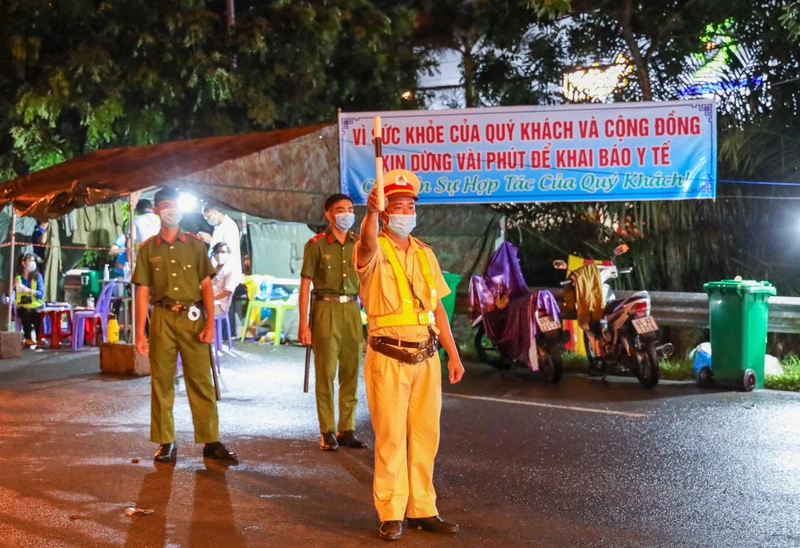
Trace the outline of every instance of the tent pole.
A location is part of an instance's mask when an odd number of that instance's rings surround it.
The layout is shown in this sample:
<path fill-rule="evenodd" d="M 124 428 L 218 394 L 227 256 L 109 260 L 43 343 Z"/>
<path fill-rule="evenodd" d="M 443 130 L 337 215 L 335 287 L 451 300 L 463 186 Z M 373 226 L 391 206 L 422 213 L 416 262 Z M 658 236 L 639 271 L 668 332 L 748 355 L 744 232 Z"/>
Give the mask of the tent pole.
<path fill-rule="evenodd" d="M 16 214 L 12 200 L 11 205 L 12 218 L 11 219 L 11 235 L 9 259 L 9 270 L 8 293 L 8 308 L 7 312 L 8 326 L 8 331 L 15 331 L 15 323 L 12 314 L 12 310 L 14 283 L 14 261 L 16 238 Z"/>
<path fill-rule="evenodd" d="M 125 283 L 128 284 L 131 301 L 130 309 L 131 313 L 131 318 L 129 334 L 130 342 L 135 342 L 136 324 L 136 290 L 135 286 L 131 281 L 135 265 L 134 244 L 134 217 L 133 200 L 131 195 L 128 196 L 129 216 L 129 232 L 127 240 L 127 259 L 130 266 L 129 270 L 130 274 L 129 278 Z"/>

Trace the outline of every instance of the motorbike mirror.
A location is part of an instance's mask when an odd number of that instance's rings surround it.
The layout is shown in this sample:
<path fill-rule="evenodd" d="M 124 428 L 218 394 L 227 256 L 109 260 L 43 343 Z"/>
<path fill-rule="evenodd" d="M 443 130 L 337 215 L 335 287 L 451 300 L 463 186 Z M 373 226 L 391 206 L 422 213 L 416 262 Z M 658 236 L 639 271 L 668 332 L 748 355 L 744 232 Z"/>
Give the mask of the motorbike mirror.
<path fill-rule="evenodd" d="M 615 256 L 618 256 L 626 254 L 629 250 L 629 246 L 625 244 L 623 244 L 615 248 L 614 253 Z"/>
<path fill-rule="evenodd" d="M 555 260 L 553 263 L 553 267 L 558 270 L 567 270 L 567 264 L 565 261 L 561 260 Z"/>

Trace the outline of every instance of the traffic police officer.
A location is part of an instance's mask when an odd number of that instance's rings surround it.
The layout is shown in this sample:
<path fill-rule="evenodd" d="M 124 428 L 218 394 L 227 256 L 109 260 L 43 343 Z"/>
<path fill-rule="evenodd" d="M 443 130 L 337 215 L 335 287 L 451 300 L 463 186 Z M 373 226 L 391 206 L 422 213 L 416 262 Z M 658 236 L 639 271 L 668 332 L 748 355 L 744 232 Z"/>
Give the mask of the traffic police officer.
<path fill-rule="evenodd" d="M 203 443 L 203 455 L 207 458 L 226 461 L 236 461 L 236 454 L 219 442 L 218 413 L 211 373 L 210 344 L 214 336 L 214 296 L 210 278 L 216 274 L 203 242 L 193 235 L 179 230 L 182 212 L 177 206 L 178 193 L 166 187 L 155 195 L 156 212 L 161 218 L 162 227 L 158 235 L 145 242 L 140 249 L 132 282 L 138 285 L 136 349 L 141 355 L 150 355 L 151 377 L 151 441 L 160 445 L 154 457 L 157 462 L 174 462 L 177 456 L 174 432 L 173 406 L 174 402 L 174 380 L 178 352 L 181 356 L 187 392 L 193 419 L 195 443 Z M 153 304 L 149 345 L 145 333 L 148 304 Z"/>
<path fill-rule="evenodd" d="M 456 534 L 459 526 L 444 520 L 438 515 L 435 492 L 432 481 L 434 461 L 439 441 L 441 401 L 441 366 L 437 349 L 439 341 L 448 354 L 449 381 L 453 385 L 461 380 L 464 370 L 440 299 L 450 293 L 432 249 L 409 235 L 416 224 L 415 205 L 421 183 L 415 174 L 406 170 L 393 170 L 385 174 L 385 211 L 381 212 L 376 189 L 369 195 L 367 215 L 362 223 L 361 238 L 355 249 L 361 299 L 368 318 L 369 343 L 364 368 L 368 402 L 376 438 L 375 445 L 374 500 L 381 523 L 379 535 L 386 540 L 397 540 L 402 537 L 402 522 L 407 517 L 409 526 L 437 533 Z M 384 230 L 379 233 L 378 218 L 383 221 Z"/>
<path fill-rule="evenodd" d="M 339 445 L 352 448 L 363 448 L 367 446 L 355 436 L 355 415 L 357 403 L 357 389 L 362 338 L 362 326 L 360 310 L 357 300 L 358 280 L 353 263 L 353 250 L 358 238 L 350 229 L 355 221 L 352 198 L 342 194 L 334 194 L 325 201 L 325 215 L 330 224 L 328 230 L 315 236 L 306 244 L 302 269 L 299 302 L 301 311 L 307 310 L 311 285 L 313 281 L 313 298 L 311 328 L 304 312 L 301 314 L 298 339 L 305 346 L 313 345 L 316 385 L 316 401 L 321 434 L 319 443 L 322 450 L 337 450 Z M 338 369 L 339 383 L 339 411 L 338 432 L 334 412 L 334 380 Z"/>

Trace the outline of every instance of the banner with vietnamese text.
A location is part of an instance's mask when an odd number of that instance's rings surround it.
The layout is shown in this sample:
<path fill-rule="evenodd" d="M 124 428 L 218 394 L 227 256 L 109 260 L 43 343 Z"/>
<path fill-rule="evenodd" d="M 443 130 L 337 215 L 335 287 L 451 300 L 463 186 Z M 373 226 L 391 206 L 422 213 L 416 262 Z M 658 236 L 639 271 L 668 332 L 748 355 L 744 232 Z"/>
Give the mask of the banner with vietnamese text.
<path fill-rule="evenodd" d="M 372 140 L 373 116 L 382 116 L 384 171 L 401 168 L 415 172 L 422 181 L 419 203 L 482 203 L 612 201 L 710 199 L 716 196 L 716 111 L 714 100 L 570 105 L 534 107 L 509 107 L 432 111 L 401 111 L 370 113 L 339 113 L 341 191 L 353 197 L 357 204 L 363 204 L 375 178 L 374 146 Z"/>

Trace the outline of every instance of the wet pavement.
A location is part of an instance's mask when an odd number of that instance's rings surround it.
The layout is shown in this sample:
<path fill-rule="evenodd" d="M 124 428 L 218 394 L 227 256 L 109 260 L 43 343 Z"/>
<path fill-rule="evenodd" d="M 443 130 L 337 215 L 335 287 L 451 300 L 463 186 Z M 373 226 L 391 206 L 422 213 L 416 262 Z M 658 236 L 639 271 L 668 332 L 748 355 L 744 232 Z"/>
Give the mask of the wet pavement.
<path fill-rule="evenodd" d="M 435 477 L 441 515 L 461 523 L 461 535 L 450 539 L 414 531 L 406 532 L 404 546 L 677 547 L 800 547 L 800 396 L 765 391 L 753 393 L 704 392 L 686 383 L 664 383 L 652 391 L 641 390 L 635 380 L 616 378 L 606 383 L 581 376 L 567 376 L 559 387 L 548 386 L 527 371 L 499 372 L 482 365 L 469 364 L 464 383 L 446 389 L 442 415 L 442 440 Z M 0 361 L 0 546 L 380 546 L 371 496 L 372 451 L 340 449 L 336 454 L 319 452 L 313 392 L 302 393 L 304 349 L 244 344 L 223 357 L 221 420 L 222 439 L 240 454 L 242 465 L 227 469 L 205 464 L 193 439 L 186 393 L 181 382 L 175 408 L 179 460 L 176 467 L 154 467 L 149 433 L 149 379 L 100 375 L 97 351 L 26 353 L 22 360 Z M 358 410 L 359 432 L 371 445 L 373 440 L 362 382 Z M 155 510 L 150 516 L 124 516 L 128 506 Z"/>

